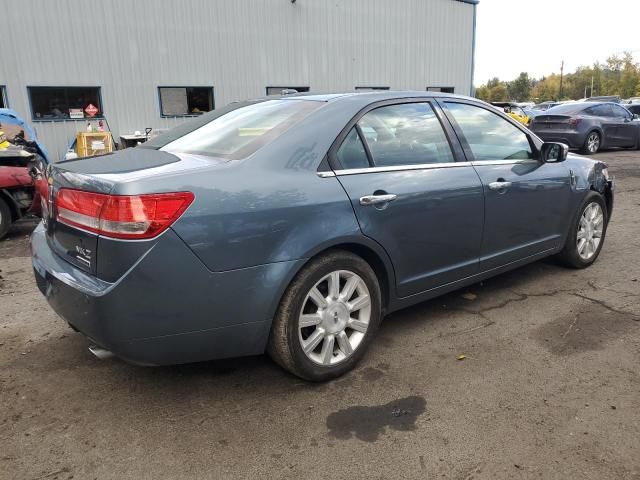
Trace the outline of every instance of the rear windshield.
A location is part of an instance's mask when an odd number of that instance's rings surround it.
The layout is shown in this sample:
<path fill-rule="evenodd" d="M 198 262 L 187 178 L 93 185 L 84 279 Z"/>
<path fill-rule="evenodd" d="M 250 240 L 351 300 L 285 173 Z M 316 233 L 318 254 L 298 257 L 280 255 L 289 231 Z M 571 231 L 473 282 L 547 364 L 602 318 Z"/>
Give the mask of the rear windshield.
<path fill-rule="evenodd" d="M 585 103 L 572 103 L 568 104 L 563 104 L 552 107 L 545 112 L 550 115 L 555 114 L 573 114 L 578 113 L 582 111 L 593 104 Z"/>
<path fill-rule="evenodd" d="M 214 119 L 165 144 L 160 150 L 172 153 L 186 153 L 212 156 L 234 160 L 246 158 L 268 143 L 283 134 L 286 130 L 323 105 L 322 102 L 298 100 L 270 100 L 237 108 Z"/>

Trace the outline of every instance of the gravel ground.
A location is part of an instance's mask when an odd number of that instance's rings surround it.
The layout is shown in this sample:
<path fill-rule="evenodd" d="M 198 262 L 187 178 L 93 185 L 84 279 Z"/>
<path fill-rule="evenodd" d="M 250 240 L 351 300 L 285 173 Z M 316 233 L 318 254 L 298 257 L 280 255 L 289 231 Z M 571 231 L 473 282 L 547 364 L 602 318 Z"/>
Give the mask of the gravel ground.
<path fill-rule="evenodd" d="M 36 223 L 24 220 L 0 247 L 0 479 L 315 478 L 598 479 L 640 479 L 640 239 L 640 152 L 609 152 L 600 155 L 617 179 L 616 207 L 602 254 L 594 266 L 584 271 L 565 270 L 546 260 L 386 317 L 376 342 L 357 370 L 337 381 L 320 385 L 306 383 L 283 372 L 265 357 L 157 368 L 133 367 L 115 359 L 100 362 L 87 351 L 88 340 L 73 332 L 50 309 L 32 281 L 27 236 Z"/>

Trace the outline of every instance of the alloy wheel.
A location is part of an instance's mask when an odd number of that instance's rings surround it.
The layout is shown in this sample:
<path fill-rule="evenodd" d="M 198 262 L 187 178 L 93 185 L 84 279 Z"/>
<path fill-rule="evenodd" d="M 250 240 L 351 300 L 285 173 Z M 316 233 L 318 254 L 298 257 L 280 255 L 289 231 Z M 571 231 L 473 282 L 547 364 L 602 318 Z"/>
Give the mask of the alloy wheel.
<path fill-rule="evenodd" d="M 342 362 L 351 356 L 361 343 L 365 336 L 371 320 L 371 297 L 365 281 L 356 273 L 346 270 L 337 270 L 328 274 L 315 284 L 307 294 L 300 313 L 298 323 L 298 335 L 301 347 L 306 356 L 316 364 L 328 366 Z"/>
<path fill-rule="evenodd" d="M 590 153 L 595 153 L 598 151 L 600 144 L 600 139 L 599 135 L 595 132 L 593 132 L 588 136 L 587 141 L 587 148 Z"/>
<path fill-rule="evenodd" d="M 587 261 L 593 257 L 598 249 L 602 238 L 604 222 L 604 215 L 601 206 L 596 202 L 591 202 L 584 210 L 581 216 L 576 238 L 578 255 L 584 260 Z"/>

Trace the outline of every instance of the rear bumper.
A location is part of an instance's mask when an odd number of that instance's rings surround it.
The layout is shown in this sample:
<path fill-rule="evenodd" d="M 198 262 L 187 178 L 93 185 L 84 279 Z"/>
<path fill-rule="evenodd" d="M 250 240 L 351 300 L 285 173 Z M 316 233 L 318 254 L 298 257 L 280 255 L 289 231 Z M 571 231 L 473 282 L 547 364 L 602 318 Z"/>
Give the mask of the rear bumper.
<path fill-rule="evenodd" d="M 31 237 L 32 261 L 36 282 L 52 308 L 74 328 L 102 347 L 131 363 L 147 365 L 166 365 L 264 353 L 273 314 L 282 292 L 303 260 L 270 264 L 225 272 L 210 272 L 172 230 L 168 230 L 149 252 L 139 259 L 125 275 L 112 284 L 82 272 L 55 254 L 48 245 L 44 229 L 40 225 Z"/>
<path fill-rule="evenodd" d="M 574 131 L 552 130 L 540 129 L 531 129 L 535 134 L 545 142 L 558 142 L 567 144 L 570 148 L 575 149 L 581 148 L 583 146 L 585 139 L 585 134 Z"/>

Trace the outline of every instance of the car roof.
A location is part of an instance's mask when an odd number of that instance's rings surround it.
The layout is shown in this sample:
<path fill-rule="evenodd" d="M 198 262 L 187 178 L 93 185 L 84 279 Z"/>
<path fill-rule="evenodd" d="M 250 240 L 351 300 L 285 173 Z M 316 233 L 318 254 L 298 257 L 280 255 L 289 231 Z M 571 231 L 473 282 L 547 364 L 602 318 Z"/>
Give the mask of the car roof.
<path fill-rule="evenodd" d="M 406 98 L 462 98 L 470 98 L 460 95 L 439 92 L 415 91 L 371 90 L 362 90 L 364 91 L 329 93 L 300 93 L 277 96 L 262 97 L 268 99 L 283 99 L 304 100 L 326 102 L 333 102 L 355 97 L 368 100 L 368 102 L 373 102 L 382 100 L 386 100 Z"/>

